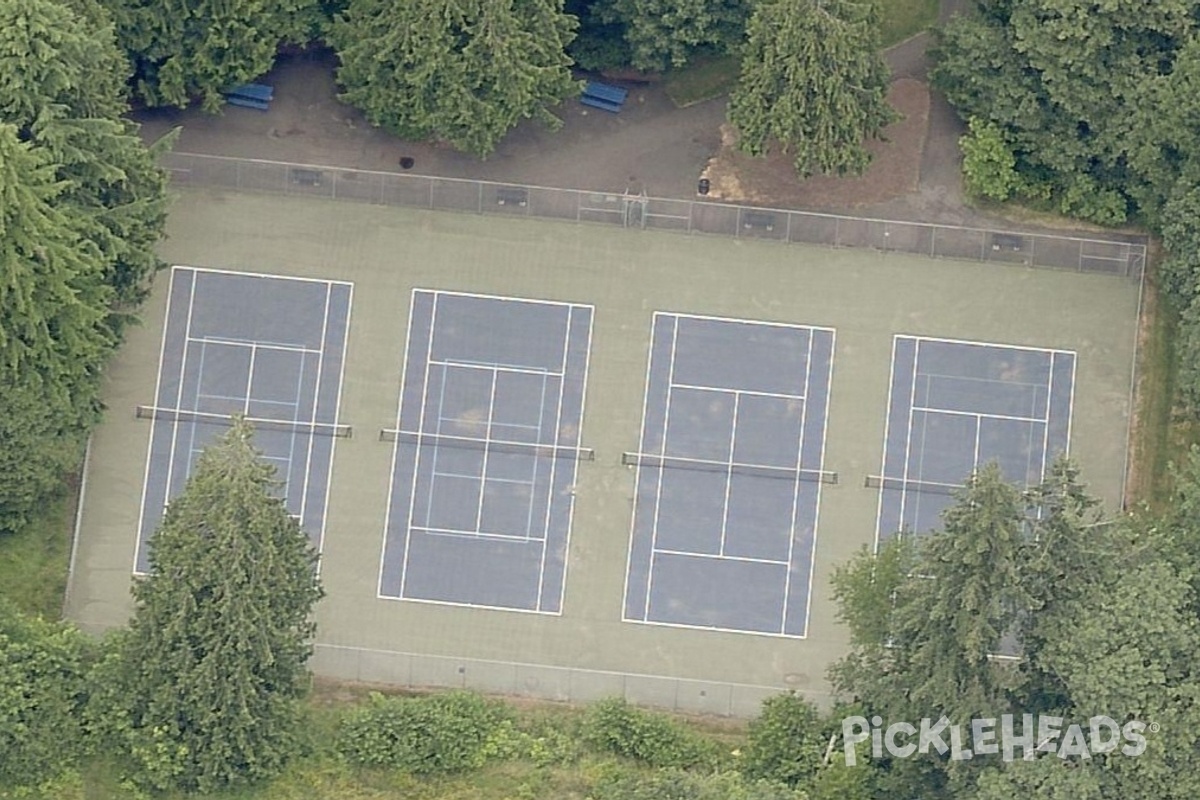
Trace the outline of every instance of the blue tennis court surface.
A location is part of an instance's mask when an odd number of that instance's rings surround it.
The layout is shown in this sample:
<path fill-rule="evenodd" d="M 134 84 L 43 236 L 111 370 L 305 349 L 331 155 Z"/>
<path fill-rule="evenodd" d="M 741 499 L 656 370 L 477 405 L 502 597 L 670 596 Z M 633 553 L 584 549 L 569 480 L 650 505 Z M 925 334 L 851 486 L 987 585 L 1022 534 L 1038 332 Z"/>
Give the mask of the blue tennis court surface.
<path fill-rule="evenodd" d="M 636 488 L 624 612 L 627 621 L 801 637 L 806 636 L 820 486 L 831 477 L 822 471 L 825 428 L 834 344 L 832 329 L 659 313 L 654 317 L 640 452 L 626 455 L 626 463 L 636 466 Z"/>
<path fill-rule="evenodd" d="M 1068 452 L 1076 356 L 1074 352 L 905 336 L 894 337 L 893 368 L 882 475 L 867 482 L 881 488 L 877 534 L 885 538 L 899 531 L 926 532 L 940 527 L 940 513 L 954 502 L 951 492 L 962 485 L 977 467 L 996 461 L 1007 479 L 1023 487 L 1037 485 L 1056 456 Z"/>
<path fill-rule="evenodd" d="M 338 408 L 352 291 L 347 283 L 177 267 L 172 272 L 154 407 L 139 407 L 137 414 L 153 419 L 134 571 L 142 573 L 148 569 L 148 549 L 144 546 L 159 524 L 168 501 L 182 490 L 202 449 L 227 429 L 234 414 L 246 416 L 255 426 L 255 444 L 278 470 L 279 492 L 319 549 L 322 540 L 335 436 L 338 432 Z"/>
<path fill-rule="evenodd" d="M 413 293 L 398 422 L 393 434 L 396 442 L 380 588 L 383 597 L 559 614 L 561 608 L 577 465 L 591 453 L 581 447 L 580 437 L 592 318 L 592 306 L 422 290 Z"/>

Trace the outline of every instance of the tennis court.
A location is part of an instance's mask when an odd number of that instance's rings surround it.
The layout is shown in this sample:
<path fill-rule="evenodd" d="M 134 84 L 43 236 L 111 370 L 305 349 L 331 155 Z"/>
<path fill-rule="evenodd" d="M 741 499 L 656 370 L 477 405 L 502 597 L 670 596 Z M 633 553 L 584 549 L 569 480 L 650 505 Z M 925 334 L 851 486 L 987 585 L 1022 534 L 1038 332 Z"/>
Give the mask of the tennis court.
<path fill-rule="evenodd" d="M 182 267 L 172 269 L 154 402 L 137 408 L 137 416 L 152 420 L 135 554 L 135 573 L 149 569 L 146 543 L 160 523 L 166 504 L 182 490 L 205 446 L 228 429 L 234 414 L 247 417 L 256 429 L 255 444 L 277 471 L 279 493 L 319 549 L 322 543 L 335 437 L 349 435 L 349 428 L 339 424 L 338 412 L 352 291 L 350 283 Z"/>
<path fill-rule="evenodd" d="M 382 597 L 558 614 L 562 603 L 575 480 L 579 460 L 591 455 L 581 447 L 581 428 L 593 309 L 585 305 L 416 289 L 413 293 L 397 428 L 383 433 L 395 443 L 380 589 Z"/>
<path fill-rule="evenodd" d="M 1076 354 L 1070 351 L 900 335 L 893 340 L 893 360 L 882 474 L 868 478 L 868 485 L 881 488 L 876 536 L 883 539 L 903 530 L 919 534 L 940 527 L 940 514 L 955 501 L 952 495 L 978 467 L 995 461 L 1007 479 L 1023 487 L 1038 485 L 1055 458 L 1068 452 L 1074 391 Z"/>
<path fill-rule="evenodd" d="M 626 621 L 803 637 L 806 633 L 821 483 L 834 478 L 823 470 L 825 428 L 835 333 L 829 329 L 658 312 L 654 317 L 639 451 L 626 454 L 625 463 L 636 468 L 636 489 L 624 614 Z"/>

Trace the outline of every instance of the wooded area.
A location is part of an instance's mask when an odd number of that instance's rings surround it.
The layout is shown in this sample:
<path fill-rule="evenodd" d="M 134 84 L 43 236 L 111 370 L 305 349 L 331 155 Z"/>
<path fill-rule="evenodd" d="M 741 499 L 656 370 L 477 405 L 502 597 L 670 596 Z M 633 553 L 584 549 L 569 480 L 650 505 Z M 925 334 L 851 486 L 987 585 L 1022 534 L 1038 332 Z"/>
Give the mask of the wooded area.
<path fill-rule="evenodd" d="M 303 703 L 313 606 L 322 595 L 308 541 L 274 494 L 274 475 L 256 458 L 250 429 L 240 424 L 202 459 L 184 494 L 172 503 L 154 545 L 151 575 L 135 587 L 136 615 L 129 629 L 99 644 L 70 627 L 0 604 L 0 796 L 82 797 L 82 773 L 97 762 L 121 775 L 114 784 L 148 791 L 207 792 L 266 782 L 297 767 L 339 786 L 468 773 L 498 764 L 527 764 L 533 782 L 565 774 L 595 800 L 792 800 L 893 798 L 1195 798 L 1200 784 L 1200 451 L 1176 468 L 1165 509 L 1101 509 L 1073 464 L 1060 462 L 1042 487 L 1022 493 L 990 468 L 974 476 L 936 534 L 898 538 L 843 565 L 834 583 L 852 648 L 830 677 L 848 703 L 823 714 L 791 694 L 769 700 L 745 734 L 719 735 L 607 700 L 556 723 L 474 695 L 371 699 L 331 717 Z M 0 4 L 0 534 L 25 528 L 78 467 L 84 440 L 102 415 L 100 380 L 156 273 L 167 204 L 166 176 L 154 159 L 169 140 L 147 148 L 125 116 L 129 103 L 220 108 L 222 91 L 268 71 L 282 45 L 327 41 L 340 53 L 344 99 L 400 136 L 438 139 L 483 156 L 523 118 L 554 124 L 552 108 L 578 90 L 572 63 L 665 69 L 707 52 L 735 53 L 743 66 L 728 112 L 748 153 L 784 148 L 801 174 L 859 172 L 867 165 L 862 143 L 893 119 L 883 99 L 888 77 L 878 54 L 877 8 L 865 0 L 577 0 L 437 0 L 262 3 L 23 0 Z M 970 125 L 963 144 L 967 185 L 981 199 L 1012 200 L 1103 224 L 1137 222 L 1160 234 L 1168 256 L 1154 278 L 1178 320 L 1176 416 L 1200 418 L 1200 8 L 1196 0 L 979 0 L 978 12 L 954 19 L 940 35 L 934 79 Z M 1008 713 L 1050 715 L 1081 722 L 1101 713 L 1156 724 L 1144 755 L 959 762 L 937 757 L 867 759 L 859 768 L 839 762 L 841 719 L 850 714 L 911 721 L 942 714 L 959 721 Z"/>

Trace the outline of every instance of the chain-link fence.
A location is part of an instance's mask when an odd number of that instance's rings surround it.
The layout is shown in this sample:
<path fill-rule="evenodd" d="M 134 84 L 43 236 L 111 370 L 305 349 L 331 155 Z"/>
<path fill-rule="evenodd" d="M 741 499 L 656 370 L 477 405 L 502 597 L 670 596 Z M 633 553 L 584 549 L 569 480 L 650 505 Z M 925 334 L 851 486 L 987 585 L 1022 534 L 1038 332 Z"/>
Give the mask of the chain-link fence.
<path fill-rule="evenodd" d="M 1140 278 L 1145 267 L 1147 246 L 1143 237 L 1096 239 L 885 220 L 702 201 L 522 185 L 172 152 L 163 161 L 177 183 L 419 208 L 567 220 L 840 247 L 860 247 L 963 260 L 1005 263 Z"/>

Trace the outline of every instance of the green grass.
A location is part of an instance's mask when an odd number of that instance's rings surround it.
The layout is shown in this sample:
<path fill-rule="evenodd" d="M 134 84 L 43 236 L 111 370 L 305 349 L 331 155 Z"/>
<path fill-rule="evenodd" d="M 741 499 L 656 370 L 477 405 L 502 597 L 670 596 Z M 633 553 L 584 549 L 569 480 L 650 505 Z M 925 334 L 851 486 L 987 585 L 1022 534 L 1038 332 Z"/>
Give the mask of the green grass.
<path fill-rule="evenodd" d="M 55 620 L 61 616 L 66 585 L 75 507 L 76 484 L 73 479 L 65 485 L 59 497 L 41 507 L 39 513 L 26 528 L 16 533 L 0 535 L 0 595 L 10 600 L 22 611 Z"/>
<path fill-rule="evenodd" d="M 739 73 L 739 63 L 737 57 L 726 55 L 724 56 L 703 56 L 695 58 L 686 68 L 668 72 L 665 83 L 665 91 L 677 107 L 683 108 L 700 102 L 727 94 L 737 81 Z"/>
<path fill-rule="evenodd" d="M 884 0 L 880 5 L 881 29 L 881 39 L 883 47 L 890 47 L 932 26 L 937 20 L 939 0 Z"/>

